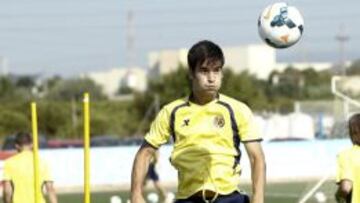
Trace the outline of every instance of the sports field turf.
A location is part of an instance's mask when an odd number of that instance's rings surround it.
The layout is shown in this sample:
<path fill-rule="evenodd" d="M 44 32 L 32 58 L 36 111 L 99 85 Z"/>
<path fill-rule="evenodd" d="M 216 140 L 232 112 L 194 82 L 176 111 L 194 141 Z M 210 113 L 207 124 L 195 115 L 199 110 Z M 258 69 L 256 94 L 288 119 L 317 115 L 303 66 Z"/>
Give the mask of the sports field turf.
<path fill-rule="evenodd" d="M 308 191 L 315 185 L 315 182 L 300 182 L 296 183 L 284 183 L 268 184 L 266 191 L 266 203 L 297 203 L 306 193 Z M 126 202 L 129 195 L 128 191 L 117 191 L 113 192 L 102 192 L 92 193 L 91 198 L 92 203 L 110 203 L 110 197 L 114 195 L 120 196 L 123 201 L 121 202 Z M 333 181 L 327 181 L 319 190 L 324 193 L 327 198 L 326 203 L 335 203 L 333 196 L 336 188 Z M 82 203 L 83 199 L 82 194 L 60 194 L 59 197 L 59 203 Z M 316 199 L 312 196 L 307 203 L 317 203 Z M 251 186 L 247 185 L 242 188 L 249 192 L 250 187 Z"/>

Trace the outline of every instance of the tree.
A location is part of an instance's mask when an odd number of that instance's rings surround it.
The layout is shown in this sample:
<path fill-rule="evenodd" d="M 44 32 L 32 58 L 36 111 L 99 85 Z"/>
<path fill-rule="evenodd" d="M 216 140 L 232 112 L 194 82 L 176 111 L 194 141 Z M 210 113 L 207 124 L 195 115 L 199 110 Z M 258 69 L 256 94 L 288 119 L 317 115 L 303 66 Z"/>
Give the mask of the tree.
<path fill-rule="evenodd" d="M 231 69 L 224 69 L 223 76 L 224 74 L 222 87 L 221 92 L 234 98 L 244 102 L 252 108 L 257 109 L 263 109 L 267 108 L 267 99 L 265 95 L 263 86 L 265 86 L 261 80 L 256 79 L 256 77 L 250 74 L 246 71 L 236 74 L 231 71 Z"/>
<path fill-rule="evenodd" d="M 15 85 L 18 87 L 19 87 L 31 90 L 35 85 L 36 84 L 35 81 L 34 77 L 25 75 L 26 76 L 20 76 L 17 80 Z"/>
<path fill-rule="evenodd" d="M 56 100 L 69 101 L 74 100 L 79 101 L 82 97 L 84 92 L 89 92 L 90 95 L 92 100 L 99 100 L 106 99 L 106 97 L 102 92 L 102 91 L 101 87 L 95 84 L 92 80 L 88 79 L 66 79 L 68 80 L 63 80 L 59 81 L 54 84 L 53 88 L 49 89 L 46 95 L 46 98 L 52 100 Z"/>
<path fill-rule="evenodd" d="M 0 128 L 1 134 L 2 134 L 6 135 L 15 133 L 19 131 L 28 131 L 30 128 L 30 121 L 23 112 L 4 109 L 0 109 L 0 118 L 1 116 L 0 123 Z"/>
<path fill-rule="evenodd" d="M 15 86 L 15 85 L 9 77 L 0 76 L 0 101 L 10 101 L 17 100 L 15 101 L 24 100 L 28 100 L 31 98 L 31 94 L 30 91 L 27 91 L 22 88 L 19 88 Z"/>
<path fill-rule="evenodd" d="M 356 60 L 355 60 L 349 68 L 348 68 L 346 72 L 347 72 L 347 75 L 360 75 L 360 59 Z"/>

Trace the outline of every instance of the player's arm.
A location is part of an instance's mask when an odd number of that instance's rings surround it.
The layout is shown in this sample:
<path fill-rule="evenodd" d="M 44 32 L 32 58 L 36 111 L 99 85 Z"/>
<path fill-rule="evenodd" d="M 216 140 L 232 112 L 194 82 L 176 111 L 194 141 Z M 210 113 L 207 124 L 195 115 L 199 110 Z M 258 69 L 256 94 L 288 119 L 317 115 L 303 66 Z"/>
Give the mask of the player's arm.
<path fill-rule="evenodd" d="M 338 185 L 338 189 L 335 195 L 336 197 L 337 202 L 346 202 L 347 199 L 349 199 L 349 195 L 351 194 L 353 186 L 352 181 L 345 179 L 342 179 Z"/>
<path fill-rule="evenodd" d="M 57 199 L 56 191 L 54 187 L 54 185 L 52 181 L 47 181 L 43 184 L 45 184 L 45 188 L 47 192 L 50 203 L 56 203 L 58 202 Z"/>
<path fill-rule="evenodd" d="M 136 155 L 134 160 L 131 178 L 131 202 L 134 203 L 143 203 L 145 202 L 143 196 L 143 185 L 148 169 L 150 160 L 156 151 L 157 149 L 152 146 L 145 141 L 144 142 L 138 151 Z"/>
<path fill-rule="evenodd" d="M 12 201 L 13 189 L 11 183 L 11 181 L 6 180 L 4 181 L 3 182 L 3 199 L 4 203 L 11 203 Z"/>
<path fill-rule="evenodd" d="M 252 193 L 251 203 L 263 203 L 264 201 L 264 194 L 266 178 L 266 167 L 264 155 L 261 145 L 259 141 L 255 141 L 251 142 L 245 142 L 244 145 L 246 149 L 249 159 L 251 167 L 252 190 L 253 194 Z"/>

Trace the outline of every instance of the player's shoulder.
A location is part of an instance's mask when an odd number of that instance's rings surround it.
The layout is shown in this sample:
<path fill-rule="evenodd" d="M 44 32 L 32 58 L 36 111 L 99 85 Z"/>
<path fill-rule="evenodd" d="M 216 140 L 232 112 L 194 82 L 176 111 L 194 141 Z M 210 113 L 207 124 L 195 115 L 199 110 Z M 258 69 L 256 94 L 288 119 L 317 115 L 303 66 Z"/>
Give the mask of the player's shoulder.
<path fill-rule="evenodd" d="M 250 113 L 251 111 L 250 107 L 246 104 L 243 102 L 228 96 L 224 95 L 225 94 L 220 94 L 219 97 L 219 101 L 224 103 L 228 105 L 235 110 L 236 110 L 236 112 Z"/>
<path fill-rule="evenodd" d="M 348 157 L 352 154 L 354 148 L 352 147 L 348 147 L 346 148 L 345 148 L 339 151 L 337 155 L 340 159 Z"/>
<path fill-rule="evenodd" d="M 18 163 L 22 159 L 23 155 L 22 153 L 17 153 L 8 158 L 4 161 L 4 164 L 9 165 L 13 165 Z"/>

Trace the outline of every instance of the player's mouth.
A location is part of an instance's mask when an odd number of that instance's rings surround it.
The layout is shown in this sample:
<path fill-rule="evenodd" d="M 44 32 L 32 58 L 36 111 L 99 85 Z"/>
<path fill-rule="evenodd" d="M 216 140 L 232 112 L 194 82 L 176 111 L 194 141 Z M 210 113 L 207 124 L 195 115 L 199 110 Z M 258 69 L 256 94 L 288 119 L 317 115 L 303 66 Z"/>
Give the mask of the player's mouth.
<path fill-rule="evenodd" d="M 217 90 L 217 87 L 215 86 L 206 86 L 205 89 L 208 90 L 212 91 Z"/>

